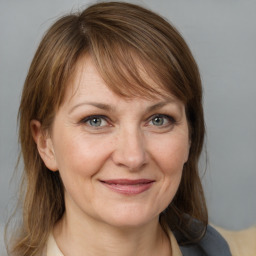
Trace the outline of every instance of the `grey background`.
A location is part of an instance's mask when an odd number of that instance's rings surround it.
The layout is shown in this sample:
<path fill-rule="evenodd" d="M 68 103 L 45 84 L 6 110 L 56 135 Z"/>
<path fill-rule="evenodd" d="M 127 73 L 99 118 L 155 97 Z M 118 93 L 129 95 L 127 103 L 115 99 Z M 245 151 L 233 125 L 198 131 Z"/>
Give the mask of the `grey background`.
<path fill-rule="evenodd" d="M 240 229 L 245 228 L 256 223 L 256 113 L 256 83 L 255 79 L 256 67 L 256 0 L 146 0 L 144 1 L 129 1 L 135 3 L 140 3 L 168 18 L 180 31 L 188 43 L 198 63 L 201 72 L 205 95 L 204 105 L 207 128 L 207 150 L 209 159 L 206 173 L 203 178 L 211 222 L 229 229 Z M 18 151 L 16 117 L 23 83 L 30 63 L 37 46 L 43 33 L 57 17 L 92 2 L 93 1 L 57 0 L 21 0 L 0 0 L 0 165 L 0 226 L 3 227 L 6 222 L 15 199 L 15 194 L 17 183 L 15 178 L 10 182 L 17 158 Z M 205 164 L 202 160 L 202 170 Z"/>

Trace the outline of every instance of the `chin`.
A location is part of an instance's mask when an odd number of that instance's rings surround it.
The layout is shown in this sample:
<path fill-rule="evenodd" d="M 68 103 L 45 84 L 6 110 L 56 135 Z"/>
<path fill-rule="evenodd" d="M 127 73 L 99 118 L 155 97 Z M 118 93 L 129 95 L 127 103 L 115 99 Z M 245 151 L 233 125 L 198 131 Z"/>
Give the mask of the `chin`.
<path fill-rule="evenodd" d="M 148 213 L 144 212 L 140 210 L 130 209 L 132 210 L 123 211 L 119 211 L 112 214 L 105 212 L 105 214 L 103 218 L 105 223 L 106 223 L 114 227 L 125 228 L 135 228 L 143 226 L 152 222 L 155 220 L 158 220 L 158 214 Z"/>
<path fill-rule="evenodd" d="M 111 225 L 110 226 L 122 229 L 131 229 L 138 228 L 144 226 L 152 221 L 153 220 L 147 220 L 139 218 L 128 218 L 124 219 L 116 218 L 118 219 L 108 221 L 107 224 Z"/>

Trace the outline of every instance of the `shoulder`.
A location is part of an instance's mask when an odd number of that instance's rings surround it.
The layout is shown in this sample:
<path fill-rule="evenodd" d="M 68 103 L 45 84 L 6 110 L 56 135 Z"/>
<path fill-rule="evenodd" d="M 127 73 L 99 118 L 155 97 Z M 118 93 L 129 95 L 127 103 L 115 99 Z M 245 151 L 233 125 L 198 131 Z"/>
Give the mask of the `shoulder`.
<path fill-rule="evenodd" d="M 256 254 L 256 227 L 252 227 L 244 230 L 236 231 L 226 230 L 222 228 L 216 227 L 220 234 L 225 238 L 229 245 L 233 256 L 255 256 Z"/>
<path fill-rule="evenodd" d="M 204 236 L 199 242 L 193 245 L 185 246 L 180 246 L 181 251 L 184 256 L 217 256 L 215 255 L 222 256 L 231 256 L 231 252 L 228 243 L 216 229 L 209 225 L 208 225 Z"/>

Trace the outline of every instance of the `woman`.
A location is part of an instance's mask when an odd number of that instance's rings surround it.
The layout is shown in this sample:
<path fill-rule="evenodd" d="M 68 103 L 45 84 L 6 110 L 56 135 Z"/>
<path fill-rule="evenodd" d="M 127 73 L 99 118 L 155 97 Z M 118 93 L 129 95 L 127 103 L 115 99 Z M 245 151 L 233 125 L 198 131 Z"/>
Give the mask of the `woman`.
<path fill-rule="evenodd" d="M 20 108 L 20 140 L 24 166 L 23 186 L 21 191 L 26 191 L 23 203 L 23 221 L 18 234 L 10 248 L 10 255 L 182 255 L 230 255 L 229 247 L 219 233 L 208 225 L 207 210 L 198 171 L 198 160 L 202 149 L 205 131 L 202 104 L 202 91 L 200 77 L 197 66 L 188 47 L 179 33 L 166 21 L 154 13 L 141 7 L 126 3 L 110 2 L 92 5 L 81 13 L 68 15 L 60 19 L 51 27 L 42 40 L 33 60 L 24 85 Z"/>

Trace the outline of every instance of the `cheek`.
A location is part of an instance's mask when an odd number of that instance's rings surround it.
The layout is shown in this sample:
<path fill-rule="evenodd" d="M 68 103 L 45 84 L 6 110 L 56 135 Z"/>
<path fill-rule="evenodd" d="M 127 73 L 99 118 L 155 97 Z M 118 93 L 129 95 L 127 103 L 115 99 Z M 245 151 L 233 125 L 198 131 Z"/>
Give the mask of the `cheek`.
<path fill-rule="evenodd" d="M 154 151 L 155 161 L 163 168 L 161 168 L 166 174 L 170 174 L 171 175 L 176 173 L 177 172 L 181 172 L 182 169 L 184 164 L 187 160 L 189 152 L 189 144 L 187 138 L 188 137 L 182 137 L 184 136 L 178 137 L 172 136 L 171 138 L 167 138 L 163 140 L 158 140 L 155 144 Z"/>
<path fill-rule="evenodd" d="M 169 136 L 155 144 L 155 152 L 154 154 L 155 158 L 154 160 L 158 165 L 161 172 L 162 185 L 160 189 L 160 193 L 162 196 L 164 208 L 167 207 L 172 200 L 175 195 L 180 183 L 183 171 L 184 164 L 187 160 L 189 149 L 189 144 L 186 136 L 180 136 Z"/>
<path fill-rule="evenodd" d="M 85 177 L 92 176 L 97 173 L 97 172 L 104 163 L 111 151 L 110 146 L 104 139 L 99 138 L 96 136 L 87 136 L 81 132 L 77 134 L 69 136 L 67 132 L 64 134 L 56 136 L 56 140 L 60 143 L 55 143 L 55 155 L 59 170 L 62 176 L 65 173 L 73 178 L 74 178 L 74 174 Z"/>

